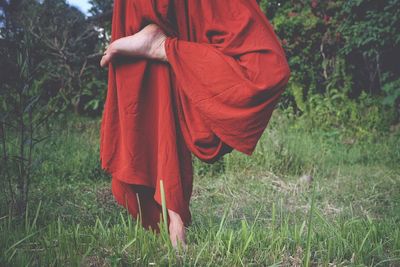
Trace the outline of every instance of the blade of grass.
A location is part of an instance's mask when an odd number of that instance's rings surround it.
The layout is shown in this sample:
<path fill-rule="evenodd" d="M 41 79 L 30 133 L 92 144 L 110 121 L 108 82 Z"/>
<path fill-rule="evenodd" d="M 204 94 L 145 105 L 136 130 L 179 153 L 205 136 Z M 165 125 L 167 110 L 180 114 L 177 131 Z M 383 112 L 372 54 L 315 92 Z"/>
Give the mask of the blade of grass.
<path fill-rule="evenodd" d="M 41 206 L 42 200 L 40 200 L 39 203 L 38 207 L 36 211 L 35 217 L 32 223 L 31 229 L 33 229 L 34 226 L 35 228 L 37 220 Z"/>
<path fill-rule="evenodd" d="M 160 179 L 160 189 L 161 193 L 162 211 L 163 223 L 160 224 L 162 225 L 159 225 L 163 238 L 167 243 L 168 249 L 168 253 L 170 253 L 172 247 L 172 243 L 169 237 L 169 229 L 168 225 L 167 214 L 166 201 L 164 188 L 163 181 L 164 180 Z"/>
<path fill-rule="evenodd" d="M 308 228 L 307 238 L 306 253 L 306 261 L 305 266 L 310 266 L 311 247 L 311 239 L 312 225 L 313 221 L 312 220 L 314 207 L 315 197 L 315 183 L 313 183 L 312 192 L 311 202 L 310 207 L 309 213 Z"/>

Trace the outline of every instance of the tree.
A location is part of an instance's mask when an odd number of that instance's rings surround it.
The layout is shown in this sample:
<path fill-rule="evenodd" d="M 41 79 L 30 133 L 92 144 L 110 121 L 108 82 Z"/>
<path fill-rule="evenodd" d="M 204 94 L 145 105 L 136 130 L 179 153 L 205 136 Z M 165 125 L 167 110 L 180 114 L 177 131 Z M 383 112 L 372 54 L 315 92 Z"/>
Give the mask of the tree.
<path fill-rule="evenodd" d="M 21 217 L 24 213 L 27 205 L 30 180 L 41 160 L 33 158 L 33 150 L 36 145 L 47 137 L 45 132 L 40 129 L 50 117 L 71 107 L 78 113 L 87 85 L 95 86 L 99 76 L 96 76 L 98 69 L 98 33 L 92 23 L 88 22 L 79 10 L 66 4 L 65 0 L 47 0 L 40 2 L 33 0 L 12 0 L 2 2 L 0 30 L 0 66 L 2 70 L 1 74 L 0 109 L 0 146 L 2 154 L 0 165 L 3 189 L 10 205 Z M 104 81 L 96 86 L 104 90 Z"/>

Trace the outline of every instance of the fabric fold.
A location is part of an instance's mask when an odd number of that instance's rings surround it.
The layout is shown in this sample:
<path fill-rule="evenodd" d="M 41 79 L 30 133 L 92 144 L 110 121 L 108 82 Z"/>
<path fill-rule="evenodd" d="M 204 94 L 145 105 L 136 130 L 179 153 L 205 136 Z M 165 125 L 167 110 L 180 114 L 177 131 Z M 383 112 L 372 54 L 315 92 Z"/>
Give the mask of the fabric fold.
<path fill-rule="evenodd" d="M 192 153 L 202 161 L 212 163 L 234 149 L 248 155 L 252 154 L 290 77 L 290 72 L 283 49 L 269 22 L 254 0 L 215 1 L 211 0 L 115 0 L 112 25 L 112 41 L 135 33 L 151 22 L 158 24 L 168 35 L 165 46 L 169 63 L 137 58 L 126 58 L 115 61 L 109 67 L 107 96 L 100 129 L 100 153 L 101 167 L 112 176 L 112 189 L 117 202 L 127 208 L 134 218 L 141 214 L 143 227 L 158 230 L 161 208 L 160 180 L 164 184 L 167 208 L 179 213 L 186 227 L 191 224 L 190 201 L 193 184 Z"/>

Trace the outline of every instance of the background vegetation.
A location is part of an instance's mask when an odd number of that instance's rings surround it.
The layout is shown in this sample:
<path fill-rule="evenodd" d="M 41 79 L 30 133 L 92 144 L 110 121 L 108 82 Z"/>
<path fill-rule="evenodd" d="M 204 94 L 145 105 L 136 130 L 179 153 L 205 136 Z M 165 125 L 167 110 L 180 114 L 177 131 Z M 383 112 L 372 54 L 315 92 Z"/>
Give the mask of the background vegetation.
<path fill-rule="evenodd" d="M 191 247 L 187 253 L 176 255 L 163 235 L 159 237 L 140 228 L 121 207 L 116 205 L 110 191 L 110 178 L 100 168 L 98 157 L 98 133 L 106 92 L 107 72 L 98 67 L 103 47 L 109 42 L 112 7 L 112 0 L 91 0 L 90 16 L 86 16 L 63 0 L 0 0 L 0 188 L 0 266 L 45 265 L 123 266 L 128 265 L 217 265 L 230 266 L 251 265 L 396 266 L 400 265 L 400 117 L 400 66 L 398 62 L 400 43 L 400 0 L 328 0 L 261 0 L 260 6 L 275 28 L 285 50 L 292 70 L 292 76 L 279 107 L 252 158 L 234 152 L 212 166 L 195 160 L 195 185 L 191 207 L 194 223 L 187 233 Z"/>

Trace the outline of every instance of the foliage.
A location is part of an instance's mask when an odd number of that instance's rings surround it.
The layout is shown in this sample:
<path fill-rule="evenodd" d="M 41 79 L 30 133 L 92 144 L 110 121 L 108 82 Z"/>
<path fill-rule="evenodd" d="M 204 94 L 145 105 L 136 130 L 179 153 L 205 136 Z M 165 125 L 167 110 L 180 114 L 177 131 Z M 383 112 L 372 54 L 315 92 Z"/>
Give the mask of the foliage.
<path fill-rule="evenodd" d="M 12 55 L 16 53 L 18 44 L 22 44 L 17 37 L 12 42 L 12 37 L 29 29 L 29 33 L 34 37 L 32 53 L 33 60 L 42 63 L 34 78 L 38 80 L 44 80 L 42 85 L 48 98 L 57 97 L 59 102 L 58 107 L 60 112 L 72 109 L 77 113 L 83 112 L 85 108 L 99 112 L 105 97 L 104 89 L 106 86 L 104 72 L 98 66 L 100 44 L 98 34 L 93 24 L 87 20 L 83 14 L 77 9 L 68 5 L 64 0 L 47 0 L 39 2 L 31 0 L 11 1 L 3 7 L 3 25 L 0 29 L 3 37 L 1 51 L 2 55 Z M 15 61 L 6 58 L 0 62 L 4 71 L 0 77 L 4 86 L 13 87 L 13 83 L 17 80 L 14 74 Z M 95 95 L 98 105 L 88 104 Z M 88 89 L 92 92 L 87 93 Z"/>
<path fill-rule="evenodd" d="M 350 98 L 344 93 L 336 89 L 332 89 L 323 95 L 319 94 L 310 96 L 304 114 L 295 122 L 309 127 L 313 127 L 322 129 L 326 131 L 335 132 L 344 139 L 353 140 L 368 139 L 375 138 L 381 132 L 389 132 L 389 126 L 394 121 L 395 115 L 393 109 L 383 106 L 379 100 L 371 97 L 367 93 L 363 92 L 359 98 L 355 100 Z"/>
<path fill-rule="evenodd" d="M 329 95 L 328 91 L 333 88 L 356 100 L 365 91 L 373 98 L 385 98 L 384 102 L 375 101 L 375 105 L 385 105 L 394 109 L 397 115 L 394 121 L 399 120 L 400 90 L 398 84 L 399 70 L 396 55 L 400 45 L 399 18 L 400 0 L 385 0 L 381 1 L 369 0 L 346 1 L 340 0 L 321 1 L 315 0 L 260 0 L 260 6 L 275 28 L 285 50 L 291 67 L 292 77 L 281 103 L 284 108 L 291 107 L 296 115 L 302 115 L 310 99 L 320 96 Z M 113 0 L 91 0 L 90 16 L 86 17 L 76 8 L 68 6 L 64 0 L 47 0 L 38 2 L 33 0 L 13 0 L 3 7 L 2 19 L 7 26 L 10 19 L 25 24 L 30 23 L 36 26 L 33 32 L 37 36 L 34 58 L 40 60 L 44 58 L 47 62 L 38 74 L 38 79 L 45 79 L 43 84 L 49 96 L 59 96 L 59 111 L 72 109 L 78 113 L 100 114 L 104 106 L 107 84 L 107 71 L 100 69 L 98 65 L 102 50 L 110 42 L 111 20 L 113 5 Z M 11 86 L 14 80 L 13 62 L 3 62 L 2 67 L 5 71 L 0 76 L 2 83 Z M 1 39 L 3 54 L 14 54 L 15 46 L 6 38 Z"/>
<path fill-rule="evenodd" d="M 342 21 L 338 26 L 338 30 L 345 41 L 343 45 L 340 49 L 340 53 L 346 57 L 352 64 L 356 68 L 360 68 L 363 72 L 357 73 L 359 77 L 364 79 L 360 80 L 358 86 L 366 89 L 370 92 L 378 91 L 382 88 L 381 84 L 386 81 L 381 80 L 384 73 L 393 77 L 400 73 L 395 56 L 400 47 L 400 14 L 396 11 L 400 9 L 400 1 L 392 0 L 379 1 L 367 0 L 359 1 L 346 1 L 343 5 L 342 9 L 338 16 Z"/>
<path fill-rule="evenodd" d="M 383 104 L 385 105 L 392 106 L 400 107 L 400 77 L 399 79 L 388 82 L 383 85 L 383 90 L 386 94 L 386 96 L 383 100 Z M 397 109 L 398 113 L 400 110 L 400 109 Z"/>
<path fill-rule="evenodd" d="M 9 74 L 13 77 L 12 84 L 3 84 L 0 92 L 0 138 L 1 158 L 0 163 L 1 187 L 7 200 L 9 207 L 21 218 L 25 213 L 28 202 L 29 190 L 32 177 L 39 166 L 37 159 L 32 156 L 34 149 L 38 143 L 46 139 L 40 132 L 40 128 L 53 113 L 55 108 L 54 101 L 43 101 L 45 94 L 43 84 L 46 82 L 47 76 L 37 78 L 37 74 L 41 69 L 43 61 L 39 61 L 34 54 L 34 48 L 35 46 L 34 37 L 31 33 L 34 26 L 31 24 L 20 27 L 15 25 L 13 21 L 8 21 L 9 25 L 3 33 L 8 36 L 7 41 L 15 45 L 15 49 L 12 54 L 6 54 L 2 48 L 2 63 L 7 62 L 15 62 L 9 65 L 14 72 Z"/>
<path fill-rule="evenodd" d="M 397 116 L 383 128 L 399 120 L 399 94 L 398 79 L 400 70 L 397 60 L 397 53 L 400 48 L 400 15 L 398 11 L 400 7 L 400 0 L 386 0 L 380 1 L 368 0 L 346 1 L 339 0 L 321 1 L 316 0 L 308 1 L 303 0 L 295 1 L 263 0 L 260 5 L 273 24 L 286 52 L 292 72 L 292 78 L 284 95 L 282 106 L 287 107 L 291 106 L 296 114 L 304 112 L 306 103 L 314 101 L 308 105 L 316 109 L 315 103 L 324 104 L 323 97 L 332 95 L 331 89 L 337 90 L 357 102 L 361 102 L 365 98 L 363 91 L 373 98 L 387 97 L 383 104 L 390 105 Z M 381 101 L 373 101 L 379 111 L 383 109 Z M 344 105 L 336 108 L 349 108 Z M 363 122 L 357 122 L 359 126 Z"/>
<path fill-rule="evenodd" d="M 104 84 L 97 80 L 95 75 L 99 68 L 89 62 L 94 58 L 90 53 L 94 52 L 98 41 L 96 31 L 87 23 L 83 14 L 76 9 L 68 6 L 65 1 L 53 0 L 48 0 L 40 2 L 29 0 L 3 2 L 0 32 L 0 66 L 2 70 L 1 74 L 0 109 L 1 173 L 1 186 L 9 205 L 20 217 L 24 214 L 28 201 L 30 182 L 40 164 L 40 160 L 32 156 L 34 149 L 38 143 L 46 139 L 46 133 L 42 131 L 44 125 L 48 127 L 47 120 L 52 115 L 67 111 L 72 107 L 78 112 L 86 83 L 91 86 L 91 94 L 96 92 L 96 86 L 104 88 Z M 89 107 L 97 109 L 102 105 L 98 103 Z"/>

